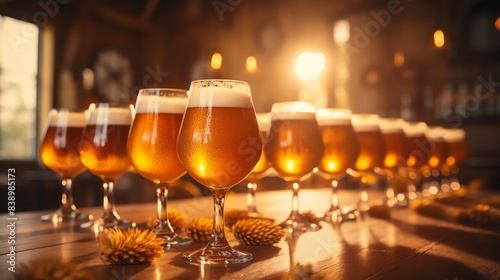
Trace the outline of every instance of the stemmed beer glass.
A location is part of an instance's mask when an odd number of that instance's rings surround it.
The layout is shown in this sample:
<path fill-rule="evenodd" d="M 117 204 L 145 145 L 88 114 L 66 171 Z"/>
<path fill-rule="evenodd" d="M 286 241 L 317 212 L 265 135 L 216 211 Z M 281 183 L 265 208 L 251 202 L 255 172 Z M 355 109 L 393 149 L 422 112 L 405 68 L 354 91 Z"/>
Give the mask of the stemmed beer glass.
<path fill-rule="evenodd" d="M 317 109 L 316 116 L 322 134 L 325 150 L 324 154 L 318 167 L 318 174 L 330 180 L 331 180 L 332 192 L 330 209 L 325 214 L 324 219 L 331 222 L 339 223 L 343 221 L 352 220 L 355 215 L 350 211 L 344 211 L 340 206 L 339 201 L 338 188 L 339 180 L 344 177 L 348 168 L 353 168 L 359 153 L 359 146 L 351 121 L 352 112 L 348 109 L 330 108 Z"/>
<path fill-rule="evenodd" d="M 386 149 L 386 154 L 384 158 L 382 166 L 376 168 L 377 172 L 386 177 L 386 204 L 389 206 L 405 206 L 406 202 L 405 199 L 406 189 L 402 190 L 401 189 L 395 190 L 395 184 L 396 176 L 399 172 L 399 169 L 405 165 L 410 153 L 406 137 L 404 133 L 403 128 L 405 121 L 400 118 L 380 118 L 379 127 L 382 134 Z"/>
<path fill-rule="evenodd" d="M 177 156 L 176 145 L 178 135 L 187 100 L 187 91 L 180 89 L 141 89 L 137 99 L 136 112 L 129 135 L 127 147 L 129 158 L 137 173 L 150 180 L 155 184 L 157 196 L 157 222 L 152 231 L 165 239 L 165 246 L 170 247 L 186 245 L 193 243 L 191 239 L 181 237 L 175 233 L 168 219 L 167 204 L 168 189 L 171 182 L 179 178 L 186 173 Z"/>
<path fill-rule="evenodd" d="M 82 135 L 82 141 L 80 151 L 81 160 L 90 172 L 98 176 L 102 179 L 104 192 L 103 203 L 104 214 L 99 221 L 99 225 L 105 227 L 116 227 L 127 226 L 129 222 L 121 219 L 115 209 L 114 196 L 114 187 L 116 179 L 130 168 L 130 164 L 127 154 L 127 140 L 133 116 L 133 109 L 131 105 L 126 105 L 103 103 L 93 104 L 89 107 L 89 117 L 86 126 Z M 92 225 L 87 223 L 81 226 L 85 228 Z"/>
<path fill-rule="evenodd" d="M 247 205 L 248 213 L 250 217 L 259 217 L 260 215 L 257 210 L 256 205 L 256 200 L 255 195 L 257 188 L 259 180 L 268 175 L 272 170 L 263 150 L 259 160 L 249 176 L 247 178 L 248 183 L 247 186 L 248 191 L 247 194 Z M 257 113 L 256 115 L 259 127 L 262 142 L 264 143 L 269 133 L 271 117 L 271 113 Z"/>
<path fill-rule="evenodd" d="M 66 109 L 62 109 L 58 110 L 52 109 L 49 113 L 40 150 L 40 158 L 45 165 L 60 176 L 62 182 L 63 190 L 61 201 L 61 205 L 55 212 L 42 216 L 41 219 L 45 221 L 52 221 L 56 222 L 69 221 L 88 219 L 89 216 L 78 211 L 73 202 L 72 187 L 72 182 L 77 175 L 85 171 L 85 166 L 81 163 L 79 153 L 79 148 L 82 132 L 86 124 L 86 117 L 84 112 L 72 112 Z"/>
<path fill-rule="evenodd" d="M 368 200 L 368 189 L 367 191 L 368 177 L 369 173 L 373 171 L 377 167 L 382 167 L 386 153 L 385 145 L 379 126 L 379 116 L 375 114 L 354 114 L 352 118 L 352 123 L 357 136 L 357 139 L 360 145 L 360 153 L 353 168 L 349 170 L 350 174 L 360 179 L 361 185 L 361 194 L 358 209 L 363 218 L 365 213 L 369 209 Z"/>
<path fill-rule="evenodd" d="M 214 201 L 213 229 L 210 242 L 204 249 L 184 253 L 184 257 L 187 262 L 193 264 L 205 264 L 217 266 L 225 266 L 235 263 L 244 263 L 249 261 L 254 257 L 249 253 L 238 251 L 230 247 L 224 233 L 224 202 L 227 191 L 247 177 L 259 160 L 262 150 L 262 144 L 249 86 L 246 82 L 231 80 L 195 80 L 190 85 L 188 101 L 181 126 L 177 143 L 177 150 L 180 161 L 191 176 L 211 191 Z"/>
<path fill-rule="evenodd" d="M 421 190 L 421 182 L 422 178 L 421 171 L 422 166 L 427 162 L 432 152 L 432 145 L 426 137 L 425 132 L 427 128 L 427 124 L 423 122 L 406 122 L 403 127 L 409 147 L 410 153 L 405 165 L 406 175 L 409 181 L 407 188 L 407 197 L 409 201 L 416 199 L 419 195 L 420 190 L 422 195 L 427 196 L 430 194 L 428 189 Z"/>
<path fill-rule="evenodd" d="M 311 231 L 318 230 L 322 227 L 317 223 L 311 222 L 304 218 L 299 212 L 299 202 L 298 195 L 300 187 L 300 182 L 310 176 L 318 165 L 324 153 L 324 146 L 321 133 L 315 116 L 316 112 L 314 106 L 306 102 L 280 102 L 272 104 L 272 116 L 270 132 L 265 144 L 265 153 L 266 157 L 277 174 L 291 184 L 293 193 L 292 200 L 292 208 L 291 212 L 287 218 L 280 226 L 288 229 L 302 231 Z"/>
<path fill-rule="evenodd" d="M 442 184 L 448 184 L 451 189 L 455 191 L 460 189 L 461 186 L 457 176 L 459 172 L 459 167 L 468 159 L 469 153 L 468 147 L 466 141 L 466 134 L 465 130 L 458 128 L 446 128 L 443 137 L 446 144 L 448 148 L 449 153 L 442 171 L 444 177 Z"/>

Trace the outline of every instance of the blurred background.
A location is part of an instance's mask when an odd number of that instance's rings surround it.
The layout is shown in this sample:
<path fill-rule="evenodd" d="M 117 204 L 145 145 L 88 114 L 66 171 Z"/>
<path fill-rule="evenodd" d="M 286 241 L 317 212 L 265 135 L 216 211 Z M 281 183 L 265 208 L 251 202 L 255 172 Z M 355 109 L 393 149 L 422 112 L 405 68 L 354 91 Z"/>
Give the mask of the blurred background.
<path fill-rule="evenodd" d="M 349 108 L 355 113 L 376 113 L 383 117 L 400 117 L 410 121 L 424 121 L 430 125 L 464 128 L 470 155 L 460 174 L 462 182 L 478 182 L 485 188 L 500 189 L 500 45 L 500 1 L 461 0 L 455 1 L 407 0 L 289 1 L 267 0 L 169 0 L 126 1 L 110 0 L 40 0 L 0 0 L 0 155 L 2 200 L 6 201 L 6 169 L 16 168 L 16 199 L 18 211 L 54 209 L 59 205 L 61 188 L 58 177 L 38 160 L 38 143 L 49 108 L 62 107 L 85 110 L 91 102 L 116 101 L 135 103 L 138 89 L 148 87 L 174 87 L 187 89 L 191 80 L 203 78 L 227 78 L 243 80 L 249 82 L 257 113 L 269 111 L 273 102 L 297 100 L 309 101 L 318 107 L 334 107 Z M 135 173 L 127 173 L 117 181 L 116 203 L 152 202 L 155 198 L 153 185 Z M 79 207 L 101 205 L 102 192 L 101 181 L 87 171 L 74 181 L 75 204 Z M 199 195 L 206 191 L 187 178 L 170 192 L 172 198 Z M 272 181 L 266 186 L 270 189 L 279 188 L 280 182 Z"/>

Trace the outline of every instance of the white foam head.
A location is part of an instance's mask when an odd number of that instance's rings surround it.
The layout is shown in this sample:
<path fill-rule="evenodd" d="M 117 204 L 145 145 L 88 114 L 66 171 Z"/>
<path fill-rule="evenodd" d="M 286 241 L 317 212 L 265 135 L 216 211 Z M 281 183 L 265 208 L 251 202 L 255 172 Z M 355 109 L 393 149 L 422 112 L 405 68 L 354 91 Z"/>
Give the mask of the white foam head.
<path fill-rule="evenodd" d="M 187 101 L 187 97 L 169 96 L 146 95 L 142 95 L 137 101 L 136 114 L 145 113 L 152 113 L 150 112 L 158 113 L 162 113 L 183 114 L 186 106 Z"/>
<path fill-rule="evenodd" d="M 352 111 L 348 109 L 334 108 L 321 108 L 316 111 L 316 118 L 320 126 L 325 125 L 350 125 L 351 123 Z"/>
<path fill-rule="evenodd" d="M 256 113 L 256 116 L 260 131 L 269 131 L 271 122 L 271 113 Z"/>
<path fill-rule="evenodd" d="M 375 131 L 379 130 L 379 126 L 378 126 L 380 118 L 378 115 L 374 114 L 355 114 L 353 115 L 352 116 L 352 123 L 354 130 L 358 132 L 367 131 Z"/>
<path fill-rule="evenodd" d="M 315 119 L 316 110 L 314 106 L 308 102 L 297 101 L 293 102 L 278 102 L 273 104 L 271 112 L 272 112 L 272 119 Z"/>
<path fill-rule="evenodd" d="M 403 131 L 403 127 L 405 123 L 405 121 L 401 118 L 381 118 L 379 122 L 379 126 L 382 133 L 400 133 Z"/>
<path fill-rule="evenodd" d="M 249 85 L 245 82 L 232 80 L 198 80 L 192 82 L 189 91 L 188 107 L 230 107 L 253 108 Z"/>
<path fill-rule="evenodd" d="M 443 136 L 446 142 L 460 142 L 465 141 L 466 134 L 465 130 L 458 128 L 454 128 L 452 129 L 444 129 Z"/>
<path fill-rule="evenodd" d="M 130 125 L 132 121 L 132 107 L 113 107 L 97 106 L 96 108 L 90 111 L 88 122 L 89 126 L 90 125 L 112 124 L 117 125 Z"/>
<path fill-rule="evenodd" d="M 425 132 L 427 128 L 427 124 L 423 122 L 406 122 L 403 126 L 403 130 L 407 136 L 411 137 L 415 137 L 425 135 Z"/>
<path fill-rule="evenodd" d="M 73 127 L 85 127 L 86 123 L 86 116 L 84 112 L 71 112 L 66 110 L 62 110 L 58 111 L 53 108 L 49 113 L 49 122 L 50 120 L 49 126 L 66 127 L 68 126 Z"/>
<path fill-rule="evenodd" d="M 435 141 L 442 141 L 446 132 L 444 128 L 440 126 L 433 126 L 431 127 L 427 127 L 427 128 L 424 132 L 425 136 L 429 139 Z"/>

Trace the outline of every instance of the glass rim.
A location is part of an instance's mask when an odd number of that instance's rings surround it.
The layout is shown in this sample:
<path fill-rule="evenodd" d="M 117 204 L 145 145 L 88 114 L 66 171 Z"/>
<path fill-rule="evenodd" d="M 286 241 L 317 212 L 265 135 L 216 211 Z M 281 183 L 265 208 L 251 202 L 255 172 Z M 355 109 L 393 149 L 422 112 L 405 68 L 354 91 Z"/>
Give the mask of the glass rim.
<path fill-rule="evenodd" d="M 246 82 L 241 80 L 233 79 L 198 79 L 191 81 L 190 85 L 202 84 L 206 83 L 211 84 L 216 84 L 229 83 L 247 85 L 247 86 L 250 85 Z"/>
<path fill-rule="evenodd" d="M 187 95 L 188 91 L 187 89 L 175 88 L 168 87 L 164 88 L 158 87 L 153 87 L 151 88 L 142 88 L 138 90 L 139 94 L 142 92 L 150 91 L 155 92 L 155 91 L 164 92 L 185 92 Z"/>
<path fill-rule="evenodd" d="M 276 102 L 272 104 L 271 112 L 273 115 L 284 113 L 305 113 L 316 114 L 316 109 L 314 105 L 312 103 L 304 101 L 284 101 L 280 102 Z"/>
<path fill-rule="evenodd" d="M 345 108 L 320 108 L 316 110 L 316 117 L 319 119 L 348 119 L 350 120 L 352 116 L 352 110 Z"/>

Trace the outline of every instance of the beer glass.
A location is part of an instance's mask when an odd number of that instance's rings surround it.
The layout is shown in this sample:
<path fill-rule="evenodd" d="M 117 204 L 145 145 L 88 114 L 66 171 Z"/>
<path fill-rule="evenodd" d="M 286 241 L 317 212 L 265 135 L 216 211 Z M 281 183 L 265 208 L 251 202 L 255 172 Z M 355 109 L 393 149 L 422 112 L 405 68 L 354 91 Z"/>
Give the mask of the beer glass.
<path fill-rule="evenodd" d="M 124 105 L 104 103 L 92 104 L 89 108 L 89 117 L 85 128 L 82 137 L 80 152 L 81 161 L 90 172 L 98 176 L 102 179 L 104 192 L 103 203 L 103 208 L 104 212 L 98 223 L 104 227 L 120 227 L 127 226 L 129 222 L 121 219 L 115 209 L 114 194 L 115 180 L 130 168 L 130 164 L 127 154 L 127 140 L 133 115 L 133 109 L 131 105 Z M 87 227 L 92 225 L 87 223 L 81 227 Z"/>
<path fill-rule="evenodd" d="M 229 189 L 243 180 L 250 174 L 259 160 L 262 150 L 262 144 L 249 86 L 245 81 L 222 80 L 196 80 L 191 83 L 187 105 L 180 129 L 177 145 L 177 151 L 179 159 L 186 170 L 194 179 L 209 189 L 213 195 L 214 203 L 213 229 L 210 242 L 205 248 L 195 251 L 184 253 L 184 257 L 187 262 L 193 264 L 205 264 L 217 266 L 225 266 L 235 263 L 244 263 L 249 261 L 254 257 L 250 254 L 232 249 L 227 241 L 224 232 L 224 203 L 226 194 Z"/>
<path fill-rule="evenodd" d="M 247 178 L 248 183 L 247 186 L 248 191 L 247 194 L 247 205 L 248 213 L 250 217 L 259 217 L 260 215 L 257 210 L 256 206 L 256 202 L 255 193 L 256 192 L 259 180 L 268 175 L 273 171 L 270 169 L 270 165 L 267 160 L 263 149 L 259 160 L 249 176 Z M 264 143 L 266 139 L 269 132 L 270 127 L 271 115 L 270 113 L 257 113 L 256 115 L 259 127 L 261 138 L 262 143 Z"/>
<path fill-rule="evenodd" d="M 404 133 L 403 128 L 405 121 L 400 118 L 380 118 L 379 127 L 382 134 L 386 149 L 386 154 L 384 158 L 382 166 L 376 168 L 376 172 L 386 177 L 386 201 L 387 205 L 392 206 L 399 205 L 404 206 L 407 204 L 406 197 L 406 189 L 394 189 L 394 181 L 395 181 L 400 169 L 403 168 L 409 156 L 409 148 L 406 137 Z"/>
<path fill-rule="evenodd" d="M 192 239 L 183 238 L 175 233 L 168 219 L 167 206 L 167 198 L 169 185 L 186 173 L 178 158 L 176 150 L 176 142 L 187 100 L 187 91 L 180 89 L 140 89 L 136 105 L 136 113 L 129 134 L 127 147 L 128 155 L 132 165 L 137 173 L 150 180 L 155 184 L 157 196 L 157 219 L 156 226 L 151 230 L 159 236 L 164 238 L 166 247 L 172 247 L 192 244 Z"/>
<path fill-rule="evenodd" d="M 459 190 L 461 186 L 459 181 L 457 175 L 459 171 L 459 167 L 468 159 L 469 154 L 468 147 L 466 143 L 466 134 L 465 130 L 458 128 L 449 128 L 444 130 L 443 138 L 447 147 L 449 152 L 443 167 L 443 171 L 445 178 L 443 183 L 448 184 L 452 190 Z"/>
<path fill-rule="evenodd" d="M 422 166 L 422 174 L 425 181 L 424 184 L 425 185 L 424 189 L 428 190 L 431 189 L 435 189 L 438 191 L 450 191 L 449 185 L 441 186 L 441 169 L 445 163 L 448 156 L 448 148 L 443 138 L 445 131 L 443 127 L 437 126 L 427 127 L 424 133 L 426 137 L 429 142 L 431 148 L 432 148 L 428 158 L 427 163 Z"/>
<path fill-rule="evenodd" d="M 360 146 L 360 152 L 353 168 L 349 169 L 351 175 L 359 178 L 361 183 L 361 193 L 358 205 L 358 210 L 362 215 L 369 209 L 368 200 L 368 191 L 367 186 L 369 173 L 373 171 L 377 167 L 383 166 L 386 150 L 382 134 L 379 127 L 379 116 L 375 114 L 354 114 L 352 117 L 352 124 L 358 141 Z"/>
<path fill-rule="evenodd" d="M 338 191 L 339 180 L 344 177 L 348 168 L 353 168 L 359 153 L 359 146 L 351 121 L 352 112 L 348 109 L 329 108 L 317 109 L 316 116 L 322 135 L 325 150 L 322 158 L 318 166 L 318 174 L 331 181 L 332 192 L 331 199 L 330 208 L 325 214 L 324 219 L 331 222 L 339 223 L 343 221 L 352 220 L 355 216 L 352 211 L 345 211 L 340 207 Z"/>
<path fill-rule="evenodd" d="M 40 157 L 42 162 L 50 169 L 58 174 L 62 182 L 63 190 L 61 201 L 61 205 L 55 212 L 42 216 L 41 219 L 45 221 L 52 221 L 56 222 L 69 221 L 88 219 L 89 215 L 79 212 L 73 202 L 72 187 L 72 182 L 77 175 L 85 171 L 85 166 L 81 163 L 79 153 L 79 146 L 83 130 L 86 124 L 86 117 L 84 112 L 72 112 L 66 109 L 53 109 L 49 112 L 45 128 L 40 148 Z"/>
<path fill-rule="evenodd" d="M 409 200 L 413 200 L 419 196 L 419 191 L 423 191 L 421 188 L 421 182 L 422 178 L 421 171 L 422 166 L 427 162 L 433 150 L 432 145 L 426 137 L 425 132 L 427 128 L 427 124 L 423 122 L 406 122 L 403 127 L 410 150 L 409 156 L 405 164 L 406 176 L 409 182 L 408 185 L 407 196 Z M 424 190 L 423 194 L 428 195 Z"/>
<path fill-rule="evenodd" d="M 292 210 L 288 217 L 281 225 L 284 228 L 301 231 L 313 231 L 322 228 L 319 224 L 309 221 L 302 216 L 299 212 L 299 202 L 298 197 L 300 182 L 308 177 L 313 173 L 313 169 L 317 167 L 324 153 L 324 146 L 321 133 L 315 116 L 316 112 L 314 106 L 306 102 L 280 102 L 272 104 L 272 116 L 270 132 L 265 144 L 265 154 L 272 167 L 277 173 L 281 177 L 291 184 L 293 193 L 292 198 Z"/>

